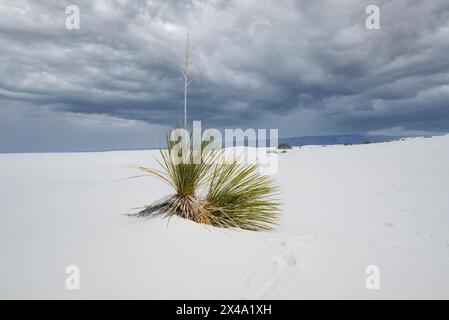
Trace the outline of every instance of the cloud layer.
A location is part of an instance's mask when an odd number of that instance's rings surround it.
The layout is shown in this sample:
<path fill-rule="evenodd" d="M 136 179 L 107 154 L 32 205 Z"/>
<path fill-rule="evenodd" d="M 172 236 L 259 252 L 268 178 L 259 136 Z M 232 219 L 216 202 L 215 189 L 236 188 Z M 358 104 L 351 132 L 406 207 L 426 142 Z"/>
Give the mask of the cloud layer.
<path fill-rule="evenodd" d="M 280 136 L 335 133 L 398 132 L 444 132 L 449 130 L 449 5 L 446 0 L 420 1 L 411 0 L 379 1 L 340 0 L 296 1 L 127 1 L 123 0 L 97 1 L 23 1 L 0 2 L 0 115 L 1 134 L 0 150 L 28 150 L 28 145 L 51 147 L 56 135 L 65 140 L 66 146 L 74 145 L 103 148 L 134 146 L 138 140 L 153 144 L 160 139 L 161 126 L 172 126 L 181 123 L 183 101 L 182 65 L 186 28 L 190 29 L 192 65 L 189 98 L 189 119 L 201 120 L 210 127 L 245 127 L 280 128 Z M 380 7 L 381 30 L 365 29 L 365 6 L 375 4 Z M 66 5 L 77 4 L 81 11 L 80 30 L 65 29 Z M 85 137 L 79 141 L 71 130 Z"/>

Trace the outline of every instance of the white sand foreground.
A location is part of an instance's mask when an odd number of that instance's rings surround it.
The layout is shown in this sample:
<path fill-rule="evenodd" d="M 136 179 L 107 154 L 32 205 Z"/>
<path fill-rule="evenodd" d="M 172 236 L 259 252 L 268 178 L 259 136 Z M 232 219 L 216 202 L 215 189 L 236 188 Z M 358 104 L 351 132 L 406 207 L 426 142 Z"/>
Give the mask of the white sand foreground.
<path fill-rule="evenodd" d="M 170 193 L 169 187 L 151 177 L 128 180 L 120 180 L 138 173 L 129 167 L 136 164 L 156 166 L 152 157 L 157 151 L 127 151 L 94 153 L 0 154 L 0 299 L 26 298 L 37 299 L 127 298 L 286 299 L 310 299 L 449 298 L 449 135 L 440 137 L 411 139 L 395 142 L 353 146 L 303 147 L 280 155 L 277 177 L 282 191 L 283 212 L 277 231 L 260 233 L 213 229 L 181 219 L 164 220 L 160 219 L 138 220 L 123 215 L 133 208 L 142 206 Z M 80 269 L 80 290 L 68 290 L 65 285 L 67 265 L 77 265 Z M 365 268 L 375 264 L 380 270 L 380 289 L 367 290 Z"/>

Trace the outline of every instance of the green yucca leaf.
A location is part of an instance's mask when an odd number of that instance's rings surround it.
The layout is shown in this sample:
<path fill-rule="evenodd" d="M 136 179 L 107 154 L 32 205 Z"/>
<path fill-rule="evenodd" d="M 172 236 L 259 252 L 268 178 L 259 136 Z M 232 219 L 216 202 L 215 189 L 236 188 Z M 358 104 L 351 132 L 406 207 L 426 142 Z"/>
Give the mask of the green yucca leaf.
<path fill-rule="evenodd" d="M 252 230 L 271 230 L 277 219 L 279 204 L 272 198 L 276 195 L 277 187 L 273 180 L 266 176 L 258 173 L 256 165 L 242 165 L 235 161 L 229 164 L 226 163 L 216 167 L 212 175 L 209 189 L 206 199 L 209 204 L 211 213 L 216 219 L 217 223 L 229 227 L 235 227 Z"/>

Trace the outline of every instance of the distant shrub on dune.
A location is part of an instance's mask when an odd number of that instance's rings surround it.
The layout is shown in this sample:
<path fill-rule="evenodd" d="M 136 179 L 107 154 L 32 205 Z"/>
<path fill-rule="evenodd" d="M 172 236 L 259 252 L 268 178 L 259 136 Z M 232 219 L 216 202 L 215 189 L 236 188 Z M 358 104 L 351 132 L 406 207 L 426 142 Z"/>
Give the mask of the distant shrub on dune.
<path fill-rule="evenodd" d="M 363 141 L 363 144 L 371 144 L 371 141 L 367 140 Z"/>
<path fill-rule="evenodd" d="M 289 144 L 285 143 L 282 143 L 278 145 L 278 149 L 284 149 L 282 150 L 288 149 L 292 149 L 292 148 Z"/>

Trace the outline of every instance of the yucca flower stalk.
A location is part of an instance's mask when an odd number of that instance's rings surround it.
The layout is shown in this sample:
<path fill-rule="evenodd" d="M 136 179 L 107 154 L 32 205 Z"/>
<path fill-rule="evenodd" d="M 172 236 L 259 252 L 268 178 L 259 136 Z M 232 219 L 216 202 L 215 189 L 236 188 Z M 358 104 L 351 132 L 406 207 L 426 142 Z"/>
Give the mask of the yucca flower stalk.
<path fill-rule="evenodd" d="M 225 161 L 223 151 L 206 152 L 207 147 L 211 140 L 201 141 L 200 158 L 195 164 L 193 147 L 186 154 L 177 156 L 187 157 L 186 161 L 177 163 L 173 161 L 176 151 L 175 144 L 167 138 L 167 150 L 160 150 L 161 160 L 157 160 L 162 170 L 139 167 L 143 171 L 162 180 L 174 189 L 175 193 L 156 202 L 144 208 L 137 216 L 144 217 L 159 215 L 170 217 L 174 215 L 200 223 L 227 228 L 237 228 L 256 231 L 273 229 L 279 213 L 279 203 L 274 200 L 277 190 L 275 182 L 269 177 L 259 173 L 256 164 L 240 164 L 238 160 Z"/>

